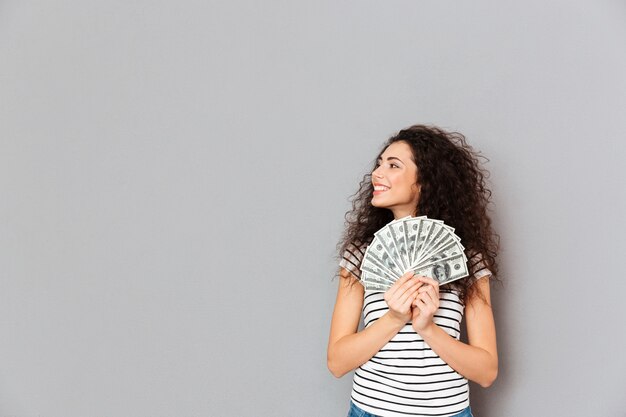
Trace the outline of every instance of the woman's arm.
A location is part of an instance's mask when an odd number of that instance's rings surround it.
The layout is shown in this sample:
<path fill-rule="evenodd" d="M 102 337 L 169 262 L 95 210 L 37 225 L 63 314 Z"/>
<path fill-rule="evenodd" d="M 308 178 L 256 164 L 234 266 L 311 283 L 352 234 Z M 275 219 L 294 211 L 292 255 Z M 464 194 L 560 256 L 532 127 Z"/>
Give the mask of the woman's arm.
<path fill-rule="evenodd" d="M 413 317 L 414 328 L 437 355 L 458 373 L 484 387 L 490 386 L 496 378 L 498 370 L 498 361 L 495 326 L 491 305 L 489 283 L 488 276 L 476 281 L 477 290 L 473 297 L 467 301 L 465 310 L 467 331 L 469 345 L 453 338 L 432 321 L 432 316 L 438 307 L 438 284 L 433 280 L 426 278 L 431 285 L 420 294 L 416 299 Z M 422 314 L 430 315 L 430 320 L 422 320 L 418 317 Z"/>
<path fill-rule="evenodd" d="M 411 304 L 417 294 L 417 290 L 421 284 L 416 279 L 412 279 L 412 274 L 406 274 L 393 284 L 391 288 L 385 293 L 385 299 L 391 309 L 372 324 L 360 332 L 357 332 L 363 305 L 364 289 L 345 268 L 341 268 L 338 292 L 332 319 L 327 354 L 327 364 L 330 371 L 337 379 L 366 362 L 371 358 L 394 336 L 411 320 Z"/>

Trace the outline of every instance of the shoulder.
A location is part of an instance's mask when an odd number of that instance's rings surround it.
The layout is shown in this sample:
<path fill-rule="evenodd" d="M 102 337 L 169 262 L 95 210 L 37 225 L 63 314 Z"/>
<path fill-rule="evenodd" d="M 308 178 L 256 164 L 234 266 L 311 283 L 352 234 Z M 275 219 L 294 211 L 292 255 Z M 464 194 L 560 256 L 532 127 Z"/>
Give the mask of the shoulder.
<path fill-rule="evenodd" d="M 482 278 L 491 276 L 492 272 L 487 266 L 484 260 L 483 254 L 475 251 L 470 251 L 468 254 L 468 265 L 469 273 L 471 278 L 474 282 Z"/>
<path fill-rule="evenodd" d="M 346 247 L 342 255 L 339 265 L 348 272 L 341 271 L 342 276 L 350 273 L 360 280 L 360 268 L 365 252 L 367 248 L 367 244 L 360 245 L 350 242 Z"/>
<path fill-rule="evenodd" d="M 357 259 L 362 260 L 368 245 L 366 244 L 359 244 L 351 242 L 346 246 L 346 248 L 343 255 L 346 256 L 351 256 Z"/>

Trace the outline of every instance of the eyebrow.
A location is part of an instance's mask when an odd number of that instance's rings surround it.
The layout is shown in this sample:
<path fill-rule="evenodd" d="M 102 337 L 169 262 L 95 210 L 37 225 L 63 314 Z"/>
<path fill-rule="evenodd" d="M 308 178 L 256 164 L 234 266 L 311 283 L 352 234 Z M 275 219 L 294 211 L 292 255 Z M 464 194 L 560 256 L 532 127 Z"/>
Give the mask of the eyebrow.
<path fill-rule="evenodd" d="M 387 161 L 392 160 L 396 160 L 404 164 L 404 162 L 400 159 L 396 157 L 392 156 L 388 157 L 387 156 Z M 378 157 L 377 160 L 377 161 L 382 160 L 382 157 Z"/>

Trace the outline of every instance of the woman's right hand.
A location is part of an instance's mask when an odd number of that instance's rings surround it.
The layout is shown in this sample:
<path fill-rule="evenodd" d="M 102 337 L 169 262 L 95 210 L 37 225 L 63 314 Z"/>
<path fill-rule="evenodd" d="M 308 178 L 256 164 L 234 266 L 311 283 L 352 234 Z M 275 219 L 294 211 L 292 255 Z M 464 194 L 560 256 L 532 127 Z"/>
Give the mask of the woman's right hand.
<path fill-rule="evenodd" d="M 388 313 L 395 319 L 404 324 L 408 323 L 412 318 L 412 313 L 411 306 L 418 293 L 417 291 L 422 284 L 422 282 L 416 279 L 413 271 L 409 271 L 401 277 L 385 292 L 384 299 L 389 307 Z"/>

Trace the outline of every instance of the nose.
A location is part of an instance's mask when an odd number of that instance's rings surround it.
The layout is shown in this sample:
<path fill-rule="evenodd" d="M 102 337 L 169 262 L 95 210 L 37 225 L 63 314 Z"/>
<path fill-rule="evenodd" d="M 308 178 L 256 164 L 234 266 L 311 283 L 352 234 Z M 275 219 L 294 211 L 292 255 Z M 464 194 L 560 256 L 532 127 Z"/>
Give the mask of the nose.
<path fill-rule="evenodd" d="M 384 176 L 380 173 L 380 170 L 381 166 L 377 167 L 372 173 L 373 176 L 380 179 L 381 178 Z"/>

